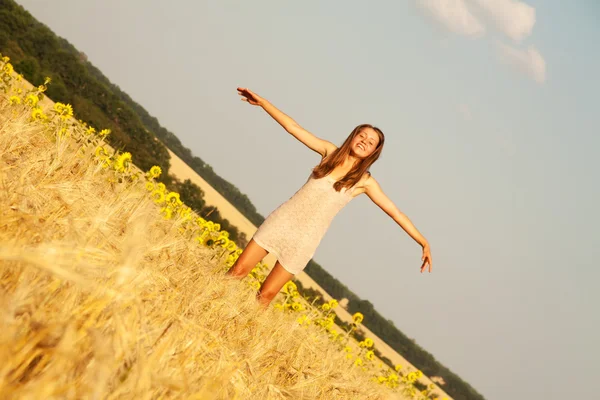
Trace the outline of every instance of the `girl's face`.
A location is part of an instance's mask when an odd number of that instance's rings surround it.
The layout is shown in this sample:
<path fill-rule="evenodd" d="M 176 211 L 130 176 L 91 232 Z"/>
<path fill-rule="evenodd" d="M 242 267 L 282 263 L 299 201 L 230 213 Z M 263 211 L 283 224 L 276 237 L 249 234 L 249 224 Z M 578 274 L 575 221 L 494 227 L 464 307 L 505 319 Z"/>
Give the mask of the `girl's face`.
<path fill-rule="evenodd" d="M 379 136 L 376 131 L 371 128 L 364 128 L 362 131 L 355 135 L 351 142 L 351 149 L 355 156 L 362 159 L 368 157 L 376 149 L 379 142 Z"/>

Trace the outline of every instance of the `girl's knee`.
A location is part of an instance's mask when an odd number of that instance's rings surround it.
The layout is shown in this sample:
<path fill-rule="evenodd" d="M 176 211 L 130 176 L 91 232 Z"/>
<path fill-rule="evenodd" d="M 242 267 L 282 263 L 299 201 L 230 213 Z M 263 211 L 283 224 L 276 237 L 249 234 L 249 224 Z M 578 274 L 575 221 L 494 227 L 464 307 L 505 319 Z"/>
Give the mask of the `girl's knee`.
<path fill-rule="evenodd" d="M 232 276 L 241 278 L 245 277 L 249 274 L 253 267 L 240 262 L 240 263 L 236 262 L 228 271 L 227 273 Z"/>
<path fill-rule="evenodd" d="M 276 291 L 271 288 L 266 287 L 268 288 L 261 287 L 259 291 L 257 293 L 257 297 L 260 298 L 270 301 L 272 301 L 278 293 L 280 291 Z"/>

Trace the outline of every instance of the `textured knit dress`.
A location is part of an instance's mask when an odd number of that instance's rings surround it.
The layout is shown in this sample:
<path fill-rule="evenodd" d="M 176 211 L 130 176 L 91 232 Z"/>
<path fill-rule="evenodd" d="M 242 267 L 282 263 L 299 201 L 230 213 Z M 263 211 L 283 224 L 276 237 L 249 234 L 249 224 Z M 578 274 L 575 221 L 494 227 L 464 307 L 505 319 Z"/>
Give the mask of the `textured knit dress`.
<path fill-rule="evenodd" d="M 290 198 L 271 213 L 260 226 L 253 236 L 254 241 L 260 246 L 275 256 L 284 269 L 295 275 L 302 271 L 314 254 L 335 215 L 347 204 L 353 199 L 352 194 L 356 185 L 349 189 L 343 188 L 338 193 L 333 186 L 335 180 L 328 175 L 316 180 L 311 174 L 305 184 Z"/>

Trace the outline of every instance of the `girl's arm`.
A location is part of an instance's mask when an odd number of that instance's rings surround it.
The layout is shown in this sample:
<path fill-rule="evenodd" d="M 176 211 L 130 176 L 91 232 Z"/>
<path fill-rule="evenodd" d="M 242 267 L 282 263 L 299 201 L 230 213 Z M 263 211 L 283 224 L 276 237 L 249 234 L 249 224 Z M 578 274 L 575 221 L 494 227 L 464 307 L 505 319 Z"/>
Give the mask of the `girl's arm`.
<path fill-rule="evenodd" d="M 303 128 L 295 121 L 277 108 L 268 101 L 246 88 L 238 88 L 238 93 L 243 96 L 242 100 L 246 101 L 253 105 L 257 105 L 261 107 L 274 119 L 289 133 L 312 150 L 324 157 L 337 147 L 332 143 L 317 137 Z"/>
<path fill-rule="evenodd" d="M 431 256 L 428 242 L 424 237 L 417 229 L 406 215 L 399 210 L 383 191 L 377 181 L 370 175 L 365 184 L 365 192 L 370 199 L 387 214 L 406 232 L 418 243 L 423 247 L 423 255 L 422 259 L 424 262 L 421 268 L 421 272 L 423 272 L 425 265 L 429 263 L 429 272 L 431 272 Z"/>

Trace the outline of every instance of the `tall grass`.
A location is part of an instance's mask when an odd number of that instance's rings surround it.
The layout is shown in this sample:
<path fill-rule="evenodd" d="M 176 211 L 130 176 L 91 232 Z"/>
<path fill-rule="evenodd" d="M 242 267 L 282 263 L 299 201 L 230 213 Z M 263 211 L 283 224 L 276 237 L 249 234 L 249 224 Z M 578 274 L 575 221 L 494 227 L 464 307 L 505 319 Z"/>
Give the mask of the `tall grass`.
<path fill-rule="evenodd" d="M 31 119 L 31 107 L 10 104 L 8 95 L 0 94 L 0 397 L 26 399 L 78 398 L 93 399 L 133 398 L 138 399 L 178 398 L 201 399 L 374 399 L 399 398 L 351 363 L 317 326 L 301 326 L 294 315 L 270 309 L 262 311 L 255 298 L 255 289 L 224 275 L 223 261 L 210 248 L 199 246 L 181 233 L 176 222 L 163 219 L 141 182 L 119 179 L 114 171 L 105 168 L 95 160 L 94 147 L 60 134 L 55 126 Z"/>

